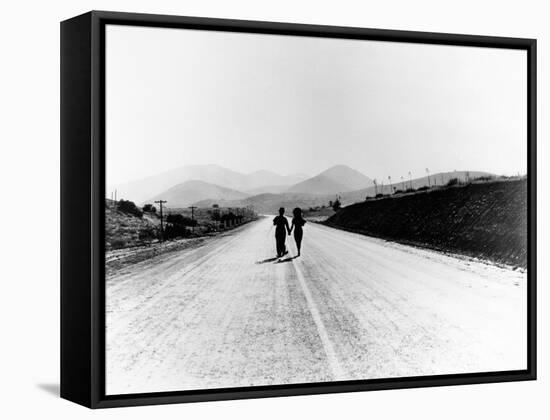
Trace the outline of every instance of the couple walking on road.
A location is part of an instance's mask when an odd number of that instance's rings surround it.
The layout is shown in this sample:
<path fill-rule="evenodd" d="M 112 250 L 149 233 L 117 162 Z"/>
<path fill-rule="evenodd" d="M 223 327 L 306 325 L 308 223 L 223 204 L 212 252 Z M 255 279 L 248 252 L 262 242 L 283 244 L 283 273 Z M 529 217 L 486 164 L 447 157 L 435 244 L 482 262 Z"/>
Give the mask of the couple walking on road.
<path fill-rule="evenodd" d="M 301 208 L 296 208 L 293 210 L 292 227 L 289 227 L 288 219 L 284 216 L 285 210 L 282 206 L 279 210 L 279 216 L 277 216 L 273 219 L 273 223 L 276 227 L 275 232 L 277 255 L 280 258 L 288 253 L 285 243 L 287 232 L 289 237 L 294 229 L 294 237 L 296 244 L 298 253 L 297 256 L 300 256 L 301 250 L 301 244 L 303 236 L 303 227 L 306 222 L 303 218 Z"/>

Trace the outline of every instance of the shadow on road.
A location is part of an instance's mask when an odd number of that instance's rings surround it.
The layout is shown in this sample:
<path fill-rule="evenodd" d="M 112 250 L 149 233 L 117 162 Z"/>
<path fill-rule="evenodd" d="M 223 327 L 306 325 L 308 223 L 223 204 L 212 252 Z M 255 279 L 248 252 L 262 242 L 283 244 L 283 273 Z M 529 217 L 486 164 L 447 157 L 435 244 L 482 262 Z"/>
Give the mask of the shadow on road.
<path fill-rule="evenodd" d="M 277 257 L 270 258 L 259 261 L 256 261 L 256 264 L 262 264 L 274 262 L 275 263 L 282 263 L 289 262 L 298 257 L 298 255 L 291 257 L 284 258 L 286 259 L 281 259 Z"/>
<path fill-rule="evenodd" d="M 255 262 L 257 263 L 255 264 L 263 264 L 273 262 L 279 259 L 277 258 L 279 257 L 272 257 L 274 258 L 270 258 Z"/>
<path fill-rule="evenodd" d="M 285 258 L 287 259 L 281 259 L 276 262 L 277 263 L 281 263 L 290 262 L 294 259 L 298 257 L 297 254 L 296 256 Z"/>

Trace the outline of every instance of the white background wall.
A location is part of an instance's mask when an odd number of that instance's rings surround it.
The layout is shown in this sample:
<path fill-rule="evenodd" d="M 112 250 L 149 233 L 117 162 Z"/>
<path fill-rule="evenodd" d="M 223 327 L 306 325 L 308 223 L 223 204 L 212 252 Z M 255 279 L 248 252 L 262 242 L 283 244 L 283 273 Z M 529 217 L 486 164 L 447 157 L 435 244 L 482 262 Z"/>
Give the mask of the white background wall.
<path fill-rule="evenodd" d="M 547 360 L 549 330 L 546 321 L 550 302 L 547 281 L 550 266 L 544 256 L 548 249 L 548 223 L 544 216 L 550 211 L 550 201 L 543 191 L 548 191 L 549 169 L 543 164 L 550 159 L 547 142 L 550 90 L 546 75 L 550 74 L 550 14 L 545 1 L 496 1 L 464 0 L 457 2 L 419 0 L 411 1 L 317 1 L 281 0 L 269 2 L 239 0 L 167 1 L 120 0 L 65 1 L 12 1 L 2 3 L 0 85 L 1 120 L 0 125 L 0 183 L 4 199 L 1 206 L 0 245 L 0 315 L 0 392 L 1 397 L 0 416 L 7 419 L 22 418 L 184 418 L 323 418 L 330 419 L 347 417 L 449 419 L 479 418 L 516 419 L 529 416 L 540 418 L 549 413 L 550 369 Z M 58 384 L 59 318 L 59 21 L 92 9 L 141 12 L 382 28 L 527 37 L 538 38 L 539 110 L 539 209 L 539 381 L 533 382 L 375 392 L 106 410 L 92 412 L 56 397 Z"/>

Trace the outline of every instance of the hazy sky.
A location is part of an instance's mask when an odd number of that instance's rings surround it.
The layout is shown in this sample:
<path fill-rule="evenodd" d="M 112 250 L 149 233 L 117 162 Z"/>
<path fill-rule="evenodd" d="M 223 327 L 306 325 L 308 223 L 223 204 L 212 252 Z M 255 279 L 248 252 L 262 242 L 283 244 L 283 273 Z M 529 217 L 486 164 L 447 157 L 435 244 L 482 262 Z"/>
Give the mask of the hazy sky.
<path fill-rule="evenodd" d="M 106 53 L 107 109 L 106 128 L 107 183 L 111 185 L 137 179 L 183 165 L 215 163 L 244 173 L 264 168 L 282 174 L 302 172 L 313 175 L 335 164 L 346 164 L 373 178 L 398 178 L 412 170 L 413 176 L 424 176 L 426 166 L 433 172 L 459 170 L 481 170 L 502 174 L 526 173 L 527 92 L 526 55 L 525 51 L 396 43 L 121 26 L 107 27 Z"/>

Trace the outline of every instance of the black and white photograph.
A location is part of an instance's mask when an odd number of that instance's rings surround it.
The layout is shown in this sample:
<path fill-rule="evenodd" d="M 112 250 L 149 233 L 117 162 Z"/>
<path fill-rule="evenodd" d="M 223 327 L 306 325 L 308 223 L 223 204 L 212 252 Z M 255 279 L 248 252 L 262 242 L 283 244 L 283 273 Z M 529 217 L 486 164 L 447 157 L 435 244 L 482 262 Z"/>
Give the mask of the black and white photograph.
<path fill-rule="evenodd" d="M 527 62 L 525 50 L 134 26 L 106 25 L 105 48 L 105 395 L 332 382 L 526 370 L 527 366 L 527 183 Z"/>

